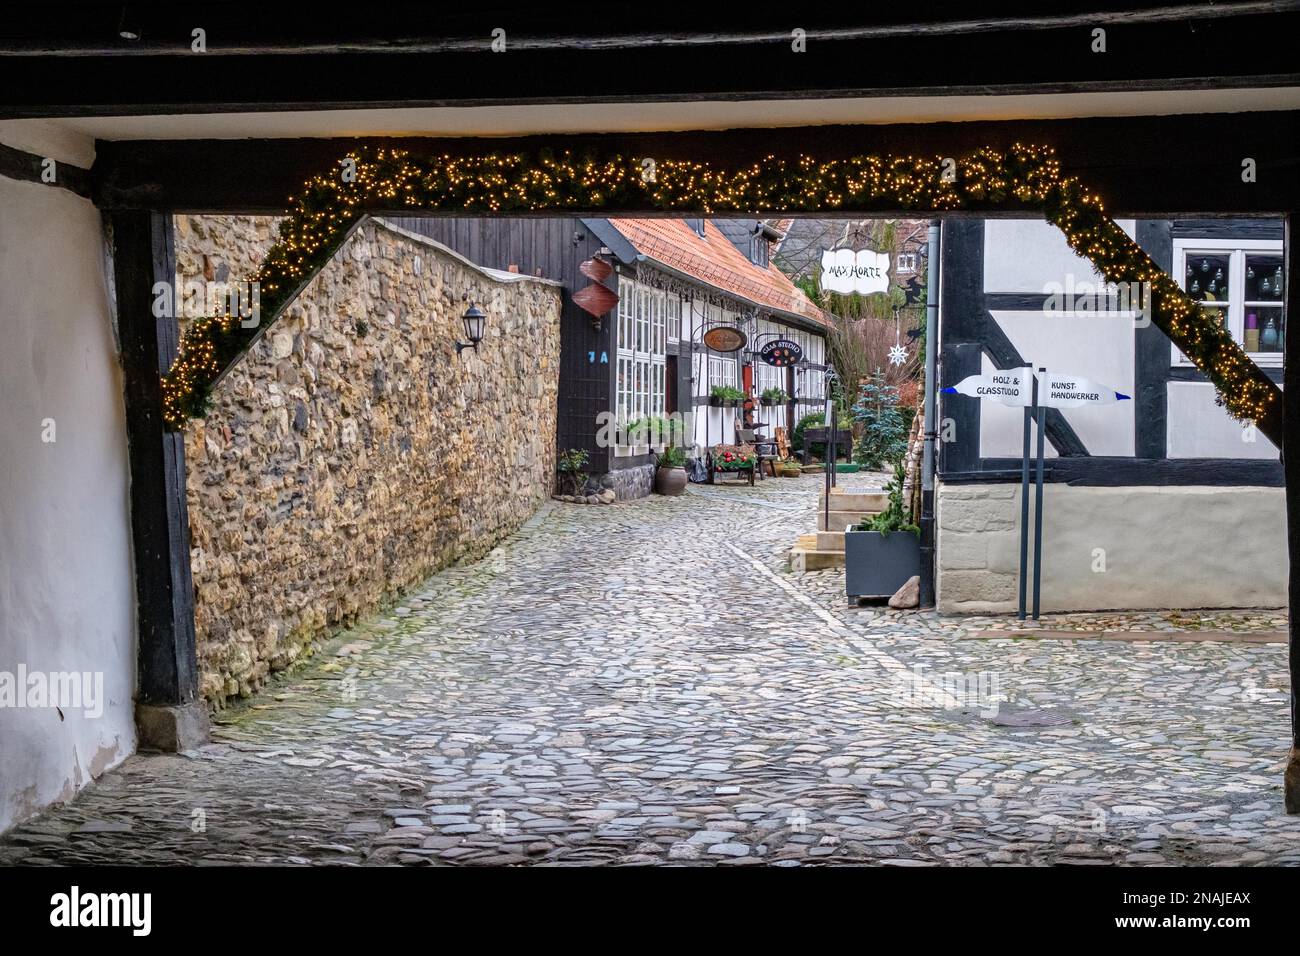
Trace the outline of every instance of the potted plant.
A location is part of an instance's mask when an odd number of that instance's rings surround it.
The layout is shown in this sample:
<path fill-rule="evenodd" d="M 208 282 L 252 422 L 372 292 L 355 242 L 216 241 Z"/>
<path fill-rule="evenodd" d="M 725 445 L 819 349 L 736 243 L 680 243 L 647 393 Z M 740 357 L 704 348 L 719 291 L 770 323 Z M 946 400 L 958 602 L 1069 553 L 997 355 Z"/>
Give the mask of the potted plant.
<path fill-rule="evenodd" d="M 710 405 L 714 407 L 737 407 L 745 398 L 745 393 L 740 389 L 727 385 L 718 385 L 711 388 L 710 397 Z"/>
<path fill-rule="evenodd" d="M 799 462 L 792 458 L 777 461 L 775 464 L 775 472 L 778 477 L 799 477 L 802 473 L 802 468 Z"/>
<path fill-rule="evenodd" d="M 673 496 L 681 495 L 687 486 L 688 478 L 685 468 L 686 456 L 684 447 L 670 444 L 659 457 L 655 477 L 655 490 L 657 494 Z"/>
<path fill-rule="evenodd" d="M 900 461 L 895 465 L 893 478 L 887 486 L 889 504 L 883 512 L 846 531 L 844 540 L 846 593 L 852 601 L 862 597 L 891 597 L 912 577 L 920 574 L 919 528 L 912 522 L 903 505 L 904 464 Z"/>
<path fill-rule="evenodd" d="M 764 390 L 761 394 L 760 399 L 763 406 L 776 406 L 786 404 L 789 400 L 789 396 L 784 389 L 777 387 L 773 387 Z"/>
<path fill-rule="evenodd" d="M 557 471 L 560 477 L 559 484 L 561 494 L 567 494 L 576 497 L 581 495 L 586 479 L 586 468 L 589 459 L 588 452 L 582 449 L 569 449 L 559 455 L 557 461 Z"/>

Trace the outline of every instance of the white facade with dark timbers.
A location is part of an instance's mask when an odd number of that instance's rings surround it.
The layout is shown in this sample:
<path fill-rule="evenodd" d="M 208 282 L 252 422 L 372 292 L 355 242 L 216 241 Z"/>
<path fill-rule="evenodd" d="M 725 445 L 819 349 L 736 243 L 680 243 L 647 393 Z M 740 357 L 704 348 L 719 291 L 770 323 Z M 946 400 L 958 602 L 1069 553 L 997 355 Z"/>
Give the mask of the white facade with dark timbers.
<path fill-rule="evenodd" d="M 714 388 L 730 387 L 760 400 L 764 391 L 780 389 L 787 399 L 754 408 L 754 419 L 770 439 L 778 427 L 791 431 L 801 415 L 820 408 L 824 402 L 828 317 L 770 261 L 770 246 L 781 235 L 761 220 L 649 219 L 588 220 L 615 260 L 619 300 L 613 332 L 616 348 L 613 358 L 614 418 L 621 428 L 646 419 L 673 417 L 685 425 L 684 442 L 696 454 L 716 445 L 736 443 L 740 409 L 711 402 Z M 609 460 L 609 474 L 623 497 L 650 493 L 659 442 L 635 440 L 617 443 Z M 758 357 L 762 344 L 777 339 L 798 342 L 804 358 L 798 367 L 771 367 Z M 734 328 L 743 331 L 746 343 L 736 351 L 718 351 L 705 342 L 705 332 L 717 328 Z"/>
<path fill-rule="evenodd" d="M 1143 314 L 1142 290 L 1102 289 L 1089 263 L 1073 254 L 1053 227 L 1039 220 L 948 219 L 943 223 L 939 385 L 950 386 L 967 376 L 1029 364 L 1103 383 L 1133 399 L 1103 406 L 1046 410 L 1042 610 L 1061 611 L 1163 607 L 1285 606 L 1288 571 L 1283 470 L 1277 448 L 1254 428 L 1235 421 L 1216 402 L 1214 388 Z M 941 611 L 1003 612 L 1017 607 L 1022 410 L 944 393 L 938 411 L 936 596 Z M 1270 377 L 1281 383 L 1283 347 L 1282 222 L 1274 219 L 1196 220 L 1140 219 L 1120 223 L 1159 264 L 1205 304 L 1220 311 L 1228 328 Z"/>

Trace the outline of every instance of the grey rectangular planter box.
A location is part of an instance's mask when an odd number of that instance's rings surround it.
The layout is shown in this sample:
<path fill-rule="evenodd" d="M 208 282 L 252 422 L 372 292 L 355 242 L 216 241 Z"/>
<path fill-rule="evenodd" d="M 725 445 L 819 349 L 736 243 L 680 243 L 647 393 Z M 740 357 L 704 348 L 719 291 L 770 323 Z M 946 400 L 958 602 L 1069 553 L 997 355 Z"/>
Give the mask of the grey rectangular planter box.
<path fill-rule="evenodd" d="M 884 537 L 879 532 L 848 530 L 844 537 L 846 593 L 851 600 L 863 597 L 891 597 L 912 576 L 920 574 L 920 553 L 918 536 L 908 531 L 895 531 Z"/>

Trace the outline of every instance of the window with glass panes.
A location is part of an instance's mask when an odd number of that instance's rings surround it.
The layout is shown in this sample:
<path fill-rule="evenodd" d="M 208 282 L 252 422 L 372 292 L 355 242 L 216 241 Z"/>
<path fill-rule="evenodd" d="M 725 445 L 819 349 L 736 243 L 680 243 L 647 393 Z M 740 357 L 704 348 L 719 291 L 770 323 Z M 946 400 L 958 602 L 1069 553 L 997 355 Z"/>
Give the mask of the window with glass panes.
<path fill-rule="evenodd" d="M 1260 364 L 1281 365 L 1285 332 L 1283 321 L 1284 281 L 1282 242 L 1275 240 L 1189 239 L 1175 239 L 1173 246 L 1175 275 L 1185 289 L 1200 305 L 1215 310 L 1236 341 Z M 1175 364 L 1191 364 L 1174 345 L 1172 349 Z"/>
<path fill-rule="evenodd" d="M 709 356 L 709 365 L 708 384 L 710 388 L 720 385 L 729 385 L 733 387 L 739 387 L 736 373 L 736 363 L 734 359 L 722 358 L 714 356 Z"/>
<path fill-rule="evenodd" d="M 666 371 L 666 293 L 629 280 L 624 280 L 619 283 L 621 291 L 618 312 L 618 337 L 616 355 L 616 417 L 623 424 L 648 416 L 664 415 Z"/>

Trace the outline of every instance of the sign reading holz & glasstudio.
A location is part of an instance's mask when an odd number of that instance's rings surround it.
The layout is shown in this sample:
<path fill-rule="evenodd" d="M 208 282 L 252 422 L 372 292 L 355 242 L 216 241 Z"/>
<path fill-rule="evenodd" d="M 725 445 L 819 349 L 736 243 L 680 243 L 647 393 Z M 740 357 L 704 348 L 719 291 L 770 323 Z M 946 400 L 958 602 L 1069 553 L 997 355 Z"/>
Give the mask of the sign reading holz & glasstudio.
<path fill-rule="evenodd" d="M 953 386 L 945 387 L 942 391 L 949 394 L 961 394 L 1009 406 L 1030 406 L 1032 398 L 1032 382 L 1029 369 L 1025 367 L 995 371 L 989 374 L 969 376 Z"/>

